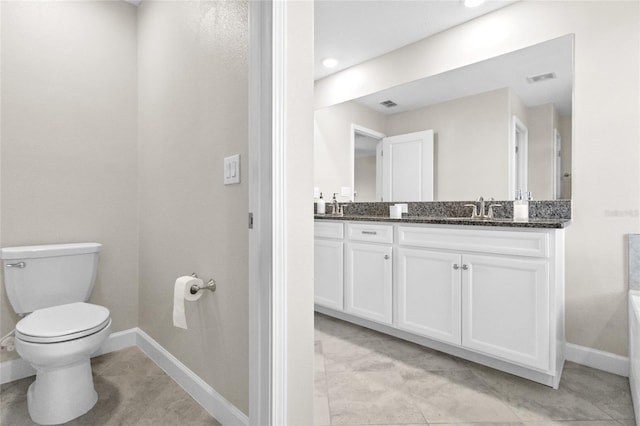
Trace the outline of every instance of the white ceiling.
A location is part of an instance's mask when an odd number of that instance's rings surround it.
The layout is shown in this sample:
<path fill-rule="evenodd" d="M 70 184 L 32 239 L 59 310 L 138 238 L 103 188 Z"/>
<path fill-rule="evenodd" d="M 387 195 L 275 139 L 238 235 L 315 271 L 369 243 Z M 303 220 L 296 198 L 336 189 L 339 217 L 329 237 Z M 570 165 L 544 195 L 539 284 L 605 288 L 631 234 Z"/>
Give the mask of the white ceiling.
<path fill-rule="evenodd" d="M 357 99 L 357 102 L 373 110 L 386 114 L 394 114 L 463 97 L 506 87 L 511 87 L 524 103 L 530 107 L 549 103 L 553 103 L 561 115 L 571 114 L 572 108 L 573 66 L 573 36 L 565 36 L 523 49 L 434 76 L 398 86 Z M 527 77 L 552 72 L 556 78 L 533 83 L 527 82 Z M 399 105 L 390 109 L 379 104 L 386 100 L 391 100 Z"/>
<path fill-rule="evenodd" d="M 389 52 L 511 4 L 516 1 L 490 1 L 476 8 L 465 8 L 460 0 L 315 0 L 315 78 L 318 79 Z M 396 87 L 356 100 L 370 108 L 388 115 L 500 88 L 511 87 L 528 107 L 553 102 L 561 115 L 571 114 L 573 78 L 573 40 L 570 35 L 545 43 L 435 76 Z M 533 84 L 528 83 L 526 77 L 550 72 L 554 72 L 557 78 Z M 320 62 L 329 56 L 339 60 L 339 65 L 332 69 L 325 69 Z M 382 107 L 379 102 L 390 99 L 399 105 L 393 108 Z"/>
<path fill-rule="evenodd" d="M 508 5 L 515 2 L 492 0 L 475 8 L 466 8 L 459 0 L 315 0 L 315 79 L 319 79 L 344 69 L 389 52 Z M 339 65 L 330 70 L 322 66 L 322 61 L 328 57 L 338 59 Z"/>

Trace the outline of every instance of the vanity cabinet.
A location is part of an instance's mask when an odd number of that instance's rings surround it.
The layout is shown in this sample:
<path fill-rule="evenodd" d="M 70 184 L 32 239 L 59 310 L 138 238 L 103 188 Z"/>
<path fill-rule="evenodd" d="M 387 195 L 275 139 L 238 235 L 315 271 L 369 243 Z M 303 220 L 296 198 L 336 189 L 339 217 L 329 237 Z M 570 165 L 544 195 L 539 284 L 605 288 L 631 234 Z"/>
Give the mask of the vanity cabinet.
<path fill-rule="evenodd" d="M 411 249 L 402 247 L 397 249 L 396 265 L 397 275 L 397 328 L 427 337 L 458 345 L 461 345 L 461 255 L 454 253 L 438 252 L 429 250 Z"/>
<path fill-rule="evenodd" d="M 334 277 L 335 283 L 344 283 L 344 309 L 331 308 L 316 288 L 316 310 L 445 352 L 515 374 L 557 388 L 564 362 L 564 232 L 560 229 L 514 229 L 505 227 L 405 224 L 383 224 L 344 221 L 344 281 Z M 335 269 L 341 267 L 336 253 L 332 261 Z M 327 236 L 315 239 L 317 244 L 327 240 Z M 316 281 L 322 281 L 316 264 Z M 316 253 L 316 258 L 329 256 Z"/>
<path fill-rule="evenodd" d="M 461 262 L 465 268 L 462 272 L 462 311 L 463 315 L 462 336 L 462 346 L 525 365 L 545 370 L 550 366 L 549 348 L 550 340 L 550 296 L 549 262 L 545 259 L 510 258 L 503 256 L 464 255 Z"/>
<path fill-rule="evenodd" d="M 398 245 L 413 247 L 412 249 L 399 249 L 400 255 L 398 274 L 398 327 L 435 339 L 458 344 L 465 348 L 530 367 L 546 370 L 550 367 L 551 319 L 556 301 L 551 295 L 551 285 L 557 285 L 550 272 L 556 263 L 549 254 L 556 248 L 551 242 L 552 231 L 471 230 L 465 229 L 410 226 L 398 226 Z M 440 302 L 438 307 L 432 302 L 423 301 L 428 297 Z M 421 305 L 431 310 L 431 313 L 420 312 Z M 406 267 L 410 262 L 414 263 L 413 270 Z M 414 301 L 414 297 L 421 297 L 421 302 Z"/>
<path fill-rule="evenodd" d="M 314 301 L 316 305 L 322 306 L 339 311 L 343 311 L 344 296 L 343 298 L 344 286 L 344 254 L 343 231 L 344 225 L 339 223 L 315 222 L 315 228 L 314 251 Z"/>
<path fill-rule="evenodd" d="M 392 282 L 393 270 L 392 257 L 393 227 L 388 225 L 362 224 L 347 224 L 346 261 L 345 311 L 359 317 L 385 324 L 392 324 Z"/>

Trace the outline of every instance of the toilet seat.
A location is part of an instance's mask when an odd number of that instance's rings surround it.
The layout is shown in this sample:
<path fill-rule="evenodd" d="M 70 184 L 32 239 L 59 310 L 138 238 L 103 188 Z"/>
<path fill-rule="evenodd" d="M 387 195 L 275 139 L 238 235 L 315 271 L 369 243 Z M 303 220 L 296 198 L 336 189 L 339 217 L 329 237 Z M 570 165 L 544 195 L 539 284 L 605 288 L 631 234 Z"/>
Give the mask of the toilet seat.
<path fill-rule="evenodd" d="M 21 320 L 16 325 L 16 337 L 26 342 L 39 343 L 59 343 L 81 338 L 95 333 L 105 328 L 110 322 L 110 313 L 108 309 L 102 306 L 79 302 L 36 310 Z"/>

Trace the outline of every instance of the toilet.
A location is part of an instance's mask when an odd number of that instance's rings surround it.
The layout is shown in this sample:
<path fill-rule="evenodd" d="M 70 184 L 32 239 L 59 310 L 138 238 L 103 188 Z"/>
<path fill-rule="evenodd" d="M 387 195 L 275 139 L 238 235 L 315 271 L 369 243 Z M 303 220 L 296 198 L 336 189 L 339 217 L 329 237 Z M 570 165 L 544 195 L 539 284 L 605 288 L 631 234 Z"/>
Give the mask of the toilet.
<path fill-rule="evenodd" d="M 111 320 L 109 310 L 102 306 L 86 303 L 92 292 L 96 276 L 98 257 L 102 245 L 98 243 L 75 243 L 1 248 L 0 253 L 4 274 L 5 289 L 10 303 L 17 314 L 24 317 L 16 324 L 15 337 L 15 347 L 18 354 L 36 369 L 36 379 L 29 387 L 27 395 L 28 410 L 32 420 L 39 424 L 61 424 L 87 413 L 97 402 L 97 393 L 94 388 L 90 359 L 111 333 Z"/>

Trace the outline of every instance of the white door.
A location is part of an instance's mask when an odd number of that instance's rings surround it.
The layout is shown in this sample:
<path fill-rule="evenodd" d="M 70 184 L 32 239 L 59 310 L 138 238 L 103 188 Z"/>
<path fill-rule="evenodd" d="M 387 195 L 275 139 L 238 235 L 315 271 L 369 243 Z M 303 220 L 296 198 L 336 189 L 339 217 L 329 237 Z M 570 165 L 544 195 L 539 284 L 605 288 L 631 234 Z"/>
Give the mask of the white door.
<path fill-rule="evenodd" d="M 431 338 L 457 345 L 461 345 L 461 256 L 457 254 L 412 249 L 398 248 L 396 254 L 397 288 L 397 324 L 399 328 Z"/>
<path fill-rule="evenodd" d="M 561 162 L 562 158 L 561 145 L 561 136 L 557 128 L 554 128 L 554 156 L 553 161 L 554 169 L 553 176 L 554 188 L 553 199 L 562 199 L 562 177 Z"/>
<path fill-rule="evenodd" d="M 314 299 L 316 304 L 341 311 L 343 310 L 343 241 L 325 240 L 316 238 L 314 242 Z"/>
<path fill-rule="evenodd" d="M 382 195 L 383 201 L 433 201 L 434 171 L 433 165 L 434 157 L 434 130 L 427 130 L 408 134 L 386 137 L 382 141 Z"/>
<path fill-rule="evenodd" d="M 549 350 L 549 271 L 548 262 L 541 260 L 528 260 L 494 256 L 464 255 L 462 260 L 463 264 L 462 281 L 463 301 L 462 305 L 463 323 L 462 345 L 466 347 L 510 361 L 545 370 L 550 367 Z"/>
<path fill-rule="evenodd" d="M 347 243 L 346 258 L 347 267 L 345 293 L 345 311 L 354 315 L 367 319 L 387 324 L 392 324 L 392 250 L 391 246 L 360 243 Z"/>

